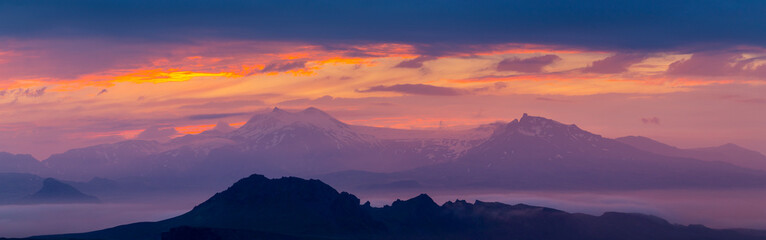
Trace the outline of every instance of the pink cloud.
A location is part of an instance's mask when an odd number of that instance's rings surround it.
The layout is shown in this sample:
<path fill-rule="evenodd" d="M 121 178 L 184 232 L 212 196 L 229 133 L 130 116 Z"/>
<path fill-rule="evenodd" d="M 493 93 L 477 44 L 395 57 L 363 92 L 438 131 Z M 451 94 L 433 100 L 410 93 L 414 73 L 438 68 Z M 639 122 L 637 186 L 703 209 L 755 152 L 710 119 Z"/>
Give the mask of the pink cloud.
<path fill-rule="evenodd" d="M 511 58 L 505 59 L 498 63 L 497 68 L 498 71 L 513 71 L 529 73 L 537 73 L 542 72 L 542 68 L 562 59 L 559 56 L 550 54 L 546 55 L 522 59 L 516 58 Z"/>
<path fill-rule="evenodd" d="M 660 119 L 656 117 L 651 117 L 647 118 L 641 118 L 641 121 L 645 124 L 661 125 L 660 124 Z"/>
<path fill-rule="evenodd" d="M 147 140 L 166 141 L 179 134 L 179 133 L 175 128 L 169 127 L 159 127 L 155 126 L 146 129 L 137 135 L 136 139 Z"/>
<path fill-rule="evenodd" d="M 401 62 L 394 67 L 399 68 L 420 68 L 422 67 L 424 62 L 434 60 L 436 59 L 436 57 L 426 56 L 420 56 L 418 57 L 413 59 L 405 60 Z"/>
<path fill-rule="evenodd" d="M 618 53 L 614 55 L 603 59 L 595 61 L 589 66 L 583 69 L 583 72 L 592 73 L 601 73 L 605 74 L 616 73 L 621 73 L 626 71 L 632 65 L 641 62 L 649 56 L 646 54 Z"/>
<path fill-rule="evenodd" d="M 755 65 L 758 60 L 766 60 L 765 57 L 746 58 L 744 54 L 737 52 L 702 52 L 695 53 L 688 59 L 677 61 L 669 65 L 667 73 L 670 75 L 707 77 L 737 76 L 763 78 L 766 77 L 766 65 Z"/>
<path fill-rule="evenodd" d="M 463 95 L 467 93 L 466 91 L 460 89 L 454 88 L 435 86 L 424 84 L 395 84 L 397 85 L 385 86 L 381 85 L 377 86 L 374 86 L 364 90 L 357 90 L 357 92 L 393 92 L 416 95 L 444 96 L 454 96 Z"/>

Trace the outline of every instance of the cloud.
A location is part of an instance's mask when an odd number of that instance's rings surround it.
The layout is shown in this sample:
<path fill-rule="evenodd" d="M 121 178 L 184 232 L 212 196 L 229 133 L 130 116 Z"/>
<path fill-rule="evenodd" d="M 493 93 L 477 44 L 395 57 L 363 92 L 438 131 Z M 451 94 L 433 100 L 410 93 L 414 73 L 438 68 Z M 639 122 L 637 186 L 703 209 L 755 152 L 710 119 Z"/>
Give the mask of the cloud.
<path fill-rule="evenodd" d="M 671 75 L 700 76 L 706 77 L 725 76 L 746 76 L 760 78 L 766 78 L 766 65 L 757 65 L 758 61 L 766 61 L 766 57 L 755 57 L 747 58 L 744 54 L 736 52 L 700 52 L 693 54 L 689 59 L 680 60 L 670 64 L 667 73 Z"/>
<path fill-rule="evenodd" d="M 418 57 L 413 59 L 405 60 L 401 62 L 394 66 L 396 68 L 420 68 L 422 67 L 424 62 L 434 60 L 436 59 L 436 57 L 428 56 L 420 56 Z"/>
<path fill-rule="evenodd" d="M 555 55 L 544 55 L 540 56 L 522 59 L 516 58 L 511 58 L 505 59 L 498 63 L 497 68 L 498 71 L 514 71 L 528 73 L 537 73 L 542 72 L 542 68 L 551 64 L 557 61 L 561 60 L 561 58 Z"/>
<path fill-rule="evenodd" d="M 252 95 L 250 96 L 219 98 L 215 99 L 212 101 L 196 104 L 189 104 L 183 105 L 178 108 L 183 109 L 194 109 L 198 110 L 215 109 L 227 109 L 245 107 L 249 107 L 262 106 L 266 104 L 261 100 L 255 99 L 261 97 L 266 97 L 262 95 Z"/>
<path fill-rule="evenodd" d="M 219 134 L 228 133 L 233 131 L 237 129 L 233 127 L 228 123 L 223 121 L 219 121 L 214 128 L 208 130 L 203 132 L 202 134 Z"/>
<path fill-rule="evenodd" d="M 11 97 L 38 97 L 42 96 L 46 93 L 47 87 L 41 87 L 39 88 L 27 88 L 5 89 L 1 91 L 0 92 L 0 97 L 8 96 Z"/>
<path fill-rule="evenodd" d="M 583 68 L 582 72 L 593 73 L 601 73 L 605 74 L 616 73 L 621 73 L 626 71 L 632 65 L 638 63 L 642 61 L 648 57 L 648 55 L 643 53 L 619 53 L 600 60 L 594 61 L 589 67 Z"/>
<path fill-rule="evenodd" d="M 250 113 L 241 112 L 239 113 L 229 113 L 209 114 L 200 114 L 188 116 L 187 119 L 192 120 L 200 120 L 217 119 L 230 117 L 235 116 L 240 116 L 249 114 Z"/>
<path fill-rule="evenodd" d="M 659 125 L 660 125 L 660 119 L 656 117 L 651 117 L 647 118 L 641 118 L 642 123 L 646 124 Z"/>
<path fill-rule="evenodd" d="M 504 89 L 508 87 L 508 84 L 504 82 L 495 82 L 495 83 L 488 86 L 470 89 L 469 91 L 476 93 L 478 93 L 492 90 L 497 91 Z"/>
<path fill-rule="evenodd" d="M 459 89 L 446 87 L 442 87 L 423 84 L 395 84 L 397 85 L 386 86 L 380 85 L 371 87 L 365 90 L 357 90 L 355 91 L 364 93 L 371 92 L 394 92 L 406 94 L 417 95 L 442 96 L 455 96 L 462 95 L 466 94 L 466 91 Z"/>
<path fill-rule="evenodd" d="M 560 99 L 547 97 L 538 97 L 534 99 L 539 101 L 554 102 L 570 102 L 572 101 Z"/>
<path fill-rule="evenodd" d="M 336 99 L 331 96 L 327 95 L 314 99 L 305 98 L 288 100 L 277 103 L 278 106 L 301 106 L 320 105 L 331 104 L 333 100 L 335 100 Z"/>
<path fill-rule="evenodd" d="M 265 66 L 261 71 L 262 72 L 283 72 L 291 70 L 300 69 L 302 69 L 306 67 L 306 61 L 281 61 L 279 62 L 273 62 Z"/>
<path fill-rule="evenodd" d="M 741 103 L 762 104 L 766 104 L 766 98 L 758 97 L 752 97 L 744 96 L 733 94 L 728 94 L 730 95 L 725 95 L 720 97 L 721 99 L 728 100 Z"/>
<path fill-rule="evenodd" d="M 16 93 L 21 96 L 32 97 L 38 97 L 44 95 L 47 88 L 48 87 L 40 87 L 42 88 L 34 89 L 29 88 L 19 92 L 20 93 Z"/>
<path fill-rule="evenodd" d="M 175 128 L 169 127 L 162 127 L 154 126 L 146 129 L 137 135 L 136 139 L 142 140 L 146 140 L 165 141 L 179 134 L 179 133 Z"/>
<path fill-rule="evenodd" d="M 766 46 L 766 23 L 758 17 L 766 10 L 766 1 L 648 1 L 634 0 L 622 1 L 588 0 L 519 1 L 491 0 L 482 2 L 427 0 L 420 1 L 398 0 L 323 0 L 306 2 L 301 0 L 267 1 L 234 0 L 223 3 L 201 0 L 175 1 L 127 0 L 104 1 L 92 0 L 75 1 L 39 0 L 4 2 L 0 12 L 0 37 L 23 38 L 79 37 L 119 39 L 125 41 L 183 42 L 193 39 L 237 39 L 315 42 L 404 42 L 431 45 L 442 43 L 485 44 L 511 42 L 565 45 L 599 49 L 663 49 L 710 44 Z"/>

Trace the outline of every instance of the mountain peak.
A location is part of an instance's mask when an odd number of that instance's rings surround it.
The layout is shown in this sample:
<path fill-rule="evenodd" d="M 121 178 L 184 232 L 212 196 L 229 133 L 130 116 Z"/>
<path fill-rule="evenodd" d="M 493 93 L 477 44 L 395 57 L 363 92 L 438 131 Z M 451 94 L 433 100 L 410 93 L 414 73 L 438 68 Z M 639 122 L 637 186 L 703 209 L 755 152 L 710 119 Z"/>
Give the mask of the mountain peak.
<path fill-rule="evenodd" d="M 724 144 L 718 147 L 724 148 L 733 149 L 744 149 L 744 148 L 740 146 L 733 143 L 728 143 Z"/>
<path fill-rule="evenodd" d="M 28 202 L 37 203 L 92 203 L 100 201 L 95 197 L 84 194 L 75 188 L 69 185 L 52 178 L 47 178 L 43 181 L 43 185 L 41 189 L 27 198 Z"/>
<path fill-rule="evenodd" d="M 173 220 L 193 225 L 205 225 L 219 227 L 275 231 L 285 233 L 331 233 L 349 231 L 365 232 L 370 231 L 375 231 L 380 228 L 363 209 L 358 198 L 348 193 L 340 193 L 330 186 L 318 180 L 307 180 L 295 177 L 286 177 L 275 179 L 270 179 L 260 175 L 254 174 L 237 182 L 226 190 L 216 194 L 208 200 L 197 206 L 191 211 Z"/>
<path fill-rule="evenodd" d="M 294 113 L 277 108 L 268 113 L 255 114 L 246 124 L 230 133 L 229 137 L 244 139 L 259 140 L 264 138 L 268 141 L 275 141 L 276 144 L 286 134 L 293 134 L 297 132 L 296 129 L 312 129 L 321 131 L 346 140 L 359 140 L 362 138 L 356 135 L 349 127 L 348 125 L 338 120 L 326 113 L 314 107 L 311 107 Z"/>
<path fill-rule="evenodd" d="M 328 115 L 328 114 L 321 110 L 317 108 L 313 107 L 309 107 L 305 109 L 301 112 L 312 114 L 319 114 Z"/>
<path fill-rule="evenodd" d="M 564 124 L 554 120 L 543 117 L 537 116 L 531 116 L 526 113 L 524 113 L 522 117 L 519 119 L 519 123 L 524 124 L 528 124 L 549 125 L 566 125 Z M 572 125 L 569 126 L 573 126 L 573 123 Z"/>
<path fill-rule="evenodd" d="M 246 129 L 256 124 L 262 124 L 267 121 L 269 125 L 285 125 L 295 123 L 297 122 L 310 124 L 323 127 L 336 126 L 345 127 L 346 125 L 323 111 L 313 107 L 310 107 L 298 112 L 290 112 L 276 107 L 269 113 L 255 115 L 242 127 Z"/>
<path fill-rule="evenodd" d="M 463 158 L 468 159 L 487 161 L 506 159 L 563 159 L 578 156 L 594 155 L 601 156 L 619 148 L 624 148 L 621 144 L 583 130 L 573 124 L 568 125 L 546 118 L 524 114 L 522 118 L 515 120 L 496 130 L 488 140 L 473 149 L 469 150 Z"/>
<path fill-rule="evenodd" d="M 522 117 L 507 124 L 504 130 L 498 133 L 509 135 L 507 134 L 521 134 L 521 135 L 537 137 L 548 138 L 560 136 L 565 136 L 575 138 L 583 138 L 581 137 L 589 138 L 599 136 L 583 130 L 573 124 L 567 125 L 551 119 L 537 116 L 531 116 L 525 113 L 524 113 Z"/>
<path fill-rule="evenodd" d="M 299 202 L 306 201 L 311 201 L 311 204 L 320 204 L 333 201 L 339 194 L 336 190 L 320 181 L 316 180 L 306 180 L 294 177 L 286 177 L 275 179 L 270 179 L 262 175 L 254 174 L 238 181 L 226 190 L 217 194 L 212 198 L 199 206 L 210 204 L 222 204 L 232 206 L 249 206 L 256 205 L 260 202 L 279 201 L 286 203 L 293 201 Z"/>

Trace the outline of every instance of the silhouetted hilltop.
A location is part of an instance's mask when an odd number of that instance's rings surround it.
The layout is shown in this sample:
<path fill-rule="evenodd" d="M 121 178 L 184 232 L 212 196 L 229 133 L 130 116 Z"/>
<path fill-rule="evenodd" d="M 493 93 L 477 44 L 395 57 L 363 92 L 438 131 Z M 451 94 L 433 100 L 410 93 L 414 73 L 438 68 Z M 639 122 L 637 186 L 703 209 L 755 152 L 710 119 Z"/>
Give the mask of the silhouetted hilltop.
<path fill-rule="evenodd" d="M 84 194 L 70 185 L 64 183 L 52 178 L 48 178 L 43 181 L 43 185 L 41 189 L 35 193 L 25 198 L 22 203 L 94 203 L 99 202 L 98 198 Z"/>
<path fill-rule="evenodd" d="M 660 239 L 669 240 L 682 239 L 735 240 L 766 239 L 766 237 L 746 234 L 742 231 L 709 229 L 703 226 L 689 226 L 675 225 L 654 216 L 624 213 L 606 213 L 600 216 L 573 214 L 553 209 L 520 204 L 512 205 L 497 203 L 456 201 L 438 205 L 427 195 L 423 194 L 405 201 L 397 200 L 392 205 L 379 208 L 372 207 L 367 203 L 360 205 L 359 198 L 344 192 L 340 193 L 318 180 L 307 180 L 291 177 L 276 179 L 268 179 L 260 175 L 253 175 L 239 181 L 226 190 L 217 194 L 187 213 L 164 221 L 138 223 L 87 233 L 37 237 L 34 239 L 129 239 L 133 240 L 148 239 L 182 240 L 211 239 L 223 240 L 234 239 L 281 239 L 300 240 L 315 239 L 544 239 L 550 240 L 565 239 L 619 240 Z"/>

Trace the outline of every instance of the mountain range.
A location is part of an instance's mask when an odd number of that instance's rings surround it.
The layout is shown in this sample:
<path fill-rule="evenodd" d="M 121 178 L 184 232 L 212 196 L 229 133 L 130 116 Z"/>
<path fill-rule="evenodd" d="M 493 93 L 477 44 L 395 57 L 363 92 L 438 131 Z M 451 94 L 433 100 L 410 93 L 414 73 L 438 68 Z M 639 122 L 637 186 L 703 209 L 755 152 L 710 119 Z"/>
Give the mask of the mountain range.
<path fill-rule="evenodd" d="M 187 213 L 163 221 L 135 223 L 87 233 L 32 237 L 31 239 L 67 239 L 148 240 L 153 239 L 174 240 L 217 239 L 221 240 L 238 239 L 466 239 L 538 239 L 555 240 L 559 239 L 618 240 L 663 239 L 667 240 L 716 239 L 736 240 L 743 239 L 766 239 L 763 232 L 748 230 L 714 230 L 701 225 L 682 225 L 672 224 L 660 218 L 641 214 L 609 212 L 599 216 L 571 213 L 549 208 L 521 204 L 513 205 L 478 201 L 471 203 L 459 200 L 438 205 L 427 195 L 423 194 L 408 200 L 399 200 L 381 208 L 370 206 L 369 202 L 362 204 L 356 196 L 345 192 L 339 192 L 323 182 L 292 177 L 269 179 L 261 175 L 253 175 L 238 181 L 226 190 L 216 194 Z"/>
<path fill-rule="evenodd" d="M 690 158 L 667 156 L 639 149 L 617 140 L 602 137 L 585 131 L 574 125 L 568 125 L 544 118 L 525 115 L 521 119 L 515 120 L 498 129 L 485 141 L 467 151 L 455 160 L 394 173 L 375 173 L 351 171 L 322 175 L 322 179 L 345 189 L 395 188 L 400 187 L 457 188 L 552 189 L 582 190 L 601 189 L 655 189 L 678 188 L 731 188 L 766 187 L 766 175 L 761 171 L 744 168 L 720 161 L 704 161 Z"/>
<path fill-rule="evenodd" d="M 690 158 L 708 161 L 712 161 L 725 162 L 744 167 L 761 170 L 766 170 L 766 156 L 758 152 L 744 148 L 735 144 L 729 143 L 720 146 L 699 148 L 683 149 L 668 145 L 649 138 L 638 136 L 629 136 L 614 139 L 632 146 L 638 149 L 667 156 Z"/>
<path fill-rule="evenodd" d="M 176 189 L 195 188 L 220 189 L 253 172 L 258 172 L 268 176 L 292 176 L 317 177 L 343 188 L 368 189 L 435 187 L 472 187 L 524 189 L 556 188 L 607 189 L 758 187 L 766 186 L 766 157 L 759 153 L 729 144 L 717 148 L 679 149 L 642 137 L 610 139 L 550 119 L 526 115 L 507 123 L 497 122 L 466 130 L 409 130 L 349 125 L 316 108 L 293 112 L 275 108 L 269 112 L 256 114 L 241 127 L 235 129 L 224 124 L 203 133 L 179 137 L 166 142 L 131 140 L 69 150 L 39 162 L 28 155 L 0 154 L 0 171 L 31 174 L 86 183 L 95 178 L 101 180 L 101 184 L 118 182 L 135 188 Z M 103 190 L 118 189 L 106 186 Z M 84 183 L 83 188 L 92 187 Z"/>
<path fill-rule="evenodd" d="M 33 204 L 56 203 L 95 203 L 99 202 L 98 198 L 83 193 L 78 189 L 67 183 L 51 178 L 44 179 L 36 175 L 21 173 L 0 173 L 0 205 L 7 204 Z M 81 185 L 94 185 L 91 183 L 78 183 Z"/>

